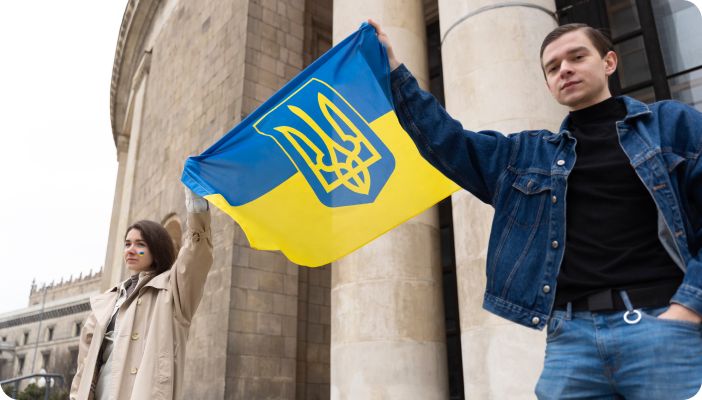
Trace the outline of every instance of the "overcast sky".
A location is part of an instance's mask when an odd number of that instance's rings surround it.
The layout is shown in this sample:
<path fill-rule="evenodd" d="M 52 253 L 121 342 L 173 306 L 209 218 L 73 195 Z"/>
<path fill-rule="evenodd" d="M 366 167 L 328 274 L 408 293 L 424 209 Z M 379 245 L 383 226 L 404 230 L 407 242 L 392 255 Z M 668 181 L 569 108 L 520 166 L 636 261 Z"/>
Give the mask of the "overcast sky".
<path fill-rule="evenodd" d="M 80 0 L 58 1 L 3 1 L 0 11 L 0 168 L 0 313 L 26 307 L 32 278 L 41 284 L 100 269 L 104 261 L 117 167 L 116 152 L 110 128 L 109 93 L 112 68 L 119 28 L 127 0 Z"/>

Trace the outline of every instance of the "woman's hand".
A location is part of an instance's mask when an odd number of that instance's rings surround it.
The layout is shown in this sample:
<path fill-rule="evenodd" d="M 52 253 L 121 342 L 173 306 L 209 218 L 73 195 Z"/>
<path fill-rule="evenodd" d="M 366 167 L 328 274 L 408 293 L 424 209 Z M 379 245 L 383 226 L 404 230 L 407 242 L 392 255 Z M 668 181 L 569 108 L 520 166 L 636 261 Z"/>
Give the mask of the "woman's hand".
<path fill-rule="evenodd" d="M 184 187 L 185 193 L 186 210 L 190 213 L 200 213 L 205 212 L 209 210 L 209 206 L 207 200 L 200 196 L 196 194 L 191 190 L 187 187 Z"/>
<path fill-rule="evenodd" d="M 400 64 L 400 63 L 395 57 L 393 49 L 388 36 L 381 28 L 379 24 L 372 19 L 368 19 L 368 23 L 375 29 L 377 36 L 380 42 L 386 49 L 388 57 L 390 67 L 391 71 L 396 69 Z"/>

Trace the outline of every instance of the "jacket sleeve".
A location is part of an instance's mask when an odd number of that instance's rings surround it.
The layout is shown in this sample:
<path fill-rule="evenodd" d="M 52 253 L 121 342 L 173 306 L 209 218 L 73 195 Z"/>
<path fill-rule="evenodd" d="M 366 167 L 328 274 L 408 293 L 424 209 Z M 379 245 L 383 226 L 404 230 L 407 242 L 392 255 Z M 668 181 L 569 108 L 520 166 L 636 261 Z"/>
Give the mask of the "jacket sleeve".
<path fill-rule="evenodd" d="M 187 228 L 184 243 L 171 270 L 170 286 L 174 303 L 176 319 L 180 322 L 189 325 L 202 297 L 207 276 L 212 264 L 212 244 L 210 224 L 210 213 L 208 211 L 199 213 L 187 213 Z"/>
<path fill-rule="evenodd" d="M 690 257 L 685 266 L 685 276 L 682 283 L 671 300 L 671 302 L 680 304 L 696 312 L 697 314 L 702 315 L 702 199 L 702 160 L 700 160 L 700 153 L 691 165 L 686 185 L 689 194 L 687 199 L 690 203 L 688 208 L 690 216 L 695 220 L 691 221 L 692 232 L 688 234 L 688 248 L 690 251 Z M 698 130 L 698 137 L 702 137 L 702 116 Z"/>
<path fill-rule="evenodd" d="M 85 359 L 91 344 L 96 324 L 96 316 L 91 312 L 84 323 L 81 329 L 77 362 L 77 369 L 72 382 L 70 390 L 70 400 L 77 400 L 77 393 L 80 386 L 81 379 L 83 379 L 83 372 L 85 369 Z M 86 379 L 91 379 L 91 377 L 86 377 Z"/>
<path fill-rule="evenodd" d="M 688 106 L 683 118 L 677 120 L 676 131 L 681 132 L 688 138 L 694 138 L 693 152 L 688 152 L 688 167 L 685 174 L 682 191 L 684 195 L 683 202 L 687 202 L 685 206 L 688 221 L 687 228 L 687 248 L 689 252 L 689 257 L 686 262 L 685 275 L 682 283 L 671 301 L 682 305 L 702 315 L 702 158 L 702 113 Z"/>
<path fill-rule="evenodd" d="M 491 205 L 498 179 L 507 168 L 512 148 L 512 141 L 500 132 L 484 130 L 476 132 L 464 130 L 460 122 L 453 119 L 432 95 L 420 89 L 416 80 L 405 66 L 401 65 L 391 73 L 391 84 L 395 110 L 401 125 L 412 139 L 423 157 L 450 179 L 472 193 L 482 201 Z"/>

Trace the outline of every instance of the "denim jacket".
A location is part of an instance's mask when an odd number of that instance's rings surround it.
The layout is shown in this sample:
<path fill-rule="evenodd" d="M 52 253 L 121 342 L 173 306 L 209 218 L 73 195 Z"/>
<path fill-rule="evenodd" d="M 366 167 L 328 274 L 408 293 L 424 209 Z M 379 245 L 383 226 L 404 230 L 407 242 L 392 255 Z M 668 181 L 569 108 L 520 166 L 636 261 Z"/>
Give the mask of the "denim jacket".
<path fill-rule="evenodd" d="M 483 307 L 490 312 L 528 327 L 543 329 L 552 311 L 556 289 L 556 280 L 563 257 L 566 234 L 566 195 L 568 178 L 576 159 L 576 139 L 567 131 L 568 117 L 564 120 L 558 133 L 545 130 L 525 131 L 508 135 L 493 131 L 468 131 L 457 121 L 451 118 L 433 96 L 421 90 L 413 76 L 403 65 L 391 73 L 392 92 L 398 119 L 425 158 L 449 178 L 495 209 L 488 249 L 486 270 L 487 281 Z M 622 97 L 627 109 L 627 117 L 617 123 L 618 140 L 636 172 L 652 196 L 658 209 L 659 238 L 674 261 L 686 273 L 683 282 L 671 300 L 702 314 L 702 165 L 702 113 L 678 102 L 664 101 L 648 105 L 628 97 Z"/>

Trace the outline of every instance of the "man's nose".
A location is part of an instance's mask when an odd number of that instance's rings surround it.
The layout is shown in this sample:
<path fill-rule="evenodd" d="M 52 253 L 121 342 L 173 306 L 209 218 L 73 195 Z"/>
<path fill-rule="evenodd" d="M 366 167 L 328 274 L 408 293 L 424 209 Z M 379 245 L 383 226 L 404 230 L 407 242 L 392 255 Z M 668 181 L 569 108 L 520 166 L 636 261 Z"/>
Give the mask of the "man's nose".
<path fill-rule="evenodd" d="M 566 60 L 561 63 L 559 73 L 560 71 L 561 76 L 565 76 L 569 75 L 573 73 L 573 69 L 571 64 Z"/>

